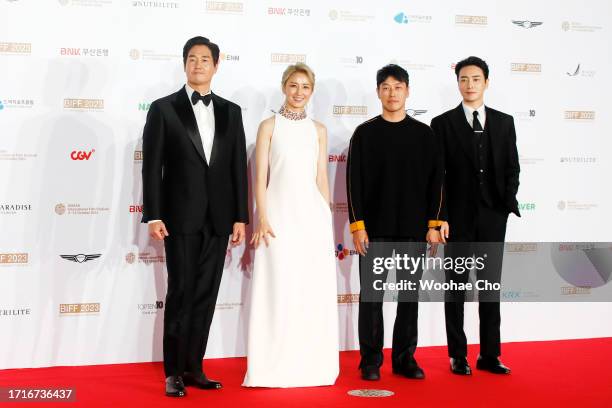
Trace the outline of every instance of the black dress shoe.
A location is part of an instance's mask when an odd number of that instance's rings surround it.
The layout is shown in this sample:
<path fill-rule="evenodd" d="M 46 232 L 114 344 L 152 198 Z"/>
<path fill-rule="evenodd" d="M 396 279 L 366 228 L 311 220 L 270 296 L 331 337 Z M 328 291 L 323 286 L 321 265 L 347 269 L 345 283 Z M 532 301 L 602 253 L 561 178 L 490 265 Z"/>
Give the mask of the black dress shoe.
<path fill-rule="evenodd" d="M 380 380 L 380 372 L 379 367 L 375 366 L 362 366 L 361 369 L 361 376 L 363 380 L 371 381 L 375 381 Z"/>
<path fill-rule="evenodd" d="M 480 370 L 488 371 L 495 374 L 508 374 L 512 371 L 507 367 L 496 357 L 485 357 L 479 356 L 477 361 L 476 368 Z"/>
<path fill-rule="evenodd" d="M 393 373 L 396 374 L 401 375 L 408 378 L 415 379 L 425 379 L 425 374 L 422 368 L 417 364 L 416 360 L 413 359 L 411 362 L 405 363 L 401 365 L 397 365 L 393 366 Z"/>
<path fill-rule="evenodd" d="M 170 376 L 166 378 L 165 386 L 165 390 L 166 396 L 173 397 L 184 397 L 186 394 L 185 387 L 183 382 L 183 378 L 180 376 Z"/>
<path fill-rule="evenodd" d="M 221 389 L 222 385 L 220 382 L 209 379 L 202 373 L 195 374 L 186 372 L 184 376 L 185 385 L 194 386 L 201 389 Z"/>
<path fill-rule="evenodd" d="M 450 365 L 452 373 L 460 375 L 471 375 L 472 373 L 471 369 L 465 357 L 461 357 L 459 358 L 450 358 Z"/>

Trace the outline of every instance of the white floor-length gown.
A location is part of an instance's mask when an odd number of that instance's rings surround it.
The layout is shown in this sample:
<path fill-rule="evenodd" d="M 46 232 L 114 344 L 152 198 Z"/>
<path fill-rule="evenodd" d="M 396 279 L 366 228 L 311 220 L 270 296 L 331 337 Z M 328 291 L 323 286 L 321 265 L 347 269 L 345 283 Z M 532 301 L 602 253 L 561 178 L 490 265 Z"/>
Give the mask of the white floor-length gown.
<path fill-rule="evenodd" d="M 337 287 L 331 210 L 316 185 L 317 163 L 319 152 L 318 137 L 314 122 L 310 118 L 291 120 L 276 114 L 269 156 L 270 170 L 269 183 L 266 194 L 267 218 L 277 238 L 271 238 L 269 247 L 262 241 L 255 254 L 251 293 L 251 305 L 247 344 L 248 367 L 243 385 L 251 387 L 298 387 L 334 385 L 339 372 Z"/>

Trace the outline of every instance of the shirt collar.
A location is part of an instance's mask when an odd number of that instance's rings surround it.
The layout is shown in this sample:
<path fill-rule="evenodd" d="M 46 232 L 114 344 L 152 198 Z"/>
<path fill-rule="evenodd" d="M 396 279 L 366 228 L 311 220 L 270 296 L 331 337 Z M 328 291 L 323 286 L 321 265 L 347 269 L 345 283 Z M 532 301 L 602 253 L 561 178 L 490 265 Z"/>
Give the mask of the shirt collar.
<path fill-rule="evenodd" d="M 188 95 L 189 100 L 191 100 L 191 98 L 195 90 L 192 88 L 187 84 L 185 84 L 185 89 Z M 211 94 L 212 92 L 210 89 L 209 92 L 206 94 L 205 95 Z"/>
<path fill-rule="evenodd" d="M 464 110 L 465 115 L 470 118 L 474 117 L 473 116 L 473 112 L 478 110 L 478 114 L 480 118 L 486 117 L 485 116 L 485 106 L 483 103 L 479 108 L 475 109 L 469 106 L 467 106 L 462 100 L 462 106 Z"/>

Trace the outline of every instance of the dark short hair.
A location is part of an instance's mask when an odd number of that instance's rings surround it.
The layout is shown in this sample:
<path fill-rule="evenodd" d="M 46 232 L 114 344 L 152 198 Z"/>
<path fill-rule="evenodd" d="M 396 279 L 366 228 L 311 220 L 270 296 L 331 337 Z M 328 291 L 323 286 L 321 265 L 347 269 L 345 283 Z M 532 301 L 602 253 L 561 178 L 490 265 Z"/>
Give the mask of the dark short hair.
<path fill-rule="evenodd" d="M 393 64 L 388 64 L 377 71 L 377 77 L 376 75 L 377 85 L 377 89 L 388 77 L 392 77 L 401 82 L 405 82 L 407 87 L 409 84 L 409 75 L 407 71 L 399 65 Z"/>
<path fill-rule="evenodd" d="M 185 66 L 189 52 L 194 46 L 201 45 L 207 46 L 210 50 L 213 58 L 214 65 L 218 64 L 220 52 L 218 45 L 210 41 L 207 37 L 197 36 L 188 40 L 185 44 L 183 48 L 183 61 Z"/>
<path fill-rule="evenodd" d="M 458 81 L 459 77 L 459 73 L 461 69 L 467 66 L 476 66 L 483 71 L 485 80 L 487 80 L 489 76 L 489 68 L 486 62 L 482 59 L 478 57 L 474 56 L 470 56 L 462 60 L 457 63 L 455 67 L 455 71 Z"/>

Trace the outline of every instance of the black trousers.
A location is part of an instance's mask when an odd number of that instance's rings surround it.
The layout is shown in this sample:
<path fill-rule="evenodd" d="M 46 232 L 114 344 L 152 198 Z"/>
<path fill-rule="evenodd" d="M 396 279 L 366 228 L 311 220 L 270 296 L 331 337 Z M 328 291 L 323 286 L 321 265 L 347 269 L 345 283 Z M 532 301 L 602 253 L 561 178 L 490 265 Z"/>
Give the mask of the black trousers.
<path fill-rule="evenodd" d="M 358 328 L 361 360 L 360 367 L 367 366 L 381 366 L 383 362 L 384 328 L 382 293 L 380 301 L 364 300 L 363 288 L 360 297 L 359 307 Z M 411 363 L 414 359 L 414 354 L 416 350 L 418 337 L 418 302 L 416 298 L 407 300 L 400 294 L 398 299 L 396 316 L 394 324 L 392 346 L 392 366 L 397 367 Z M 388 237 L 382 238 L 370 237 L 371 246 L 377 243 L 388 243 L 386 256 L 391 256 L 393 251 L 392 242 L 414 242 L 414 238 L 396 238 Z M 366 278 L 365 274 L 372 274 L 371 265 L 366 265 L 362 258 L 359 265 L 361 287 L 372 282 L 371 276 Z M 422 275 L 422 269 L 411 278 L 418 281 Z M 379 276 L 384 281 L 386 280 L 387 272 Z M 421 247 L 425 250 L 425 242 Z M 410 246 L 414 248 L 415 244 Z"/>
<path fill-rule="evenodd" d="M 490 208 L 481 204 L 478 208 L 478 213 L 473 231 L 469 233 L 454 237 L 445 248 L 445 257 L 483 256 L 483 252 L 487 254 L 486 263 L 486 268 L 477 272 L 477 279 L 483 279 L 500 282 L 503 257 L 503 248 L 508 214 L 505 210 Z M 500 338 L 500 326 L 501 322 L 499 296 L 499 292 L 491 291 L 481 291 L 479 295 L 479 312 L 480 354 L 484 357 L 497 357 L 501 355 Z M 445 317 L 448 351 L 449 356 L 455 358 L 467 357 L 467 341 L 464 329 L 464 291 L 455 291 L 447 293 L 445 305 Z M 463 282 L 468 282 L 468 273 L 459 274 L 449 269 L 446 273 L 446 281 Z M 475 243 L 470 245 L 462 243 Z M 476 243 L 487 243 L 482 245 Z"/>
<path fill-rule="evenodd" d="M 182 375 L 186 371 L 198 374 L 202 372 L 202 361 L 205 353 L 223 270 L 228 241 L 228 236 L 216 236 L 213 232 L 210 222 L 206 222 L 207 227 L 201 232 L 190 234 L 171 233 L 165 240 L 166 261 L 168 274 L 168 286 L 165 304 L 163 346 L 165 376 Z"/>

